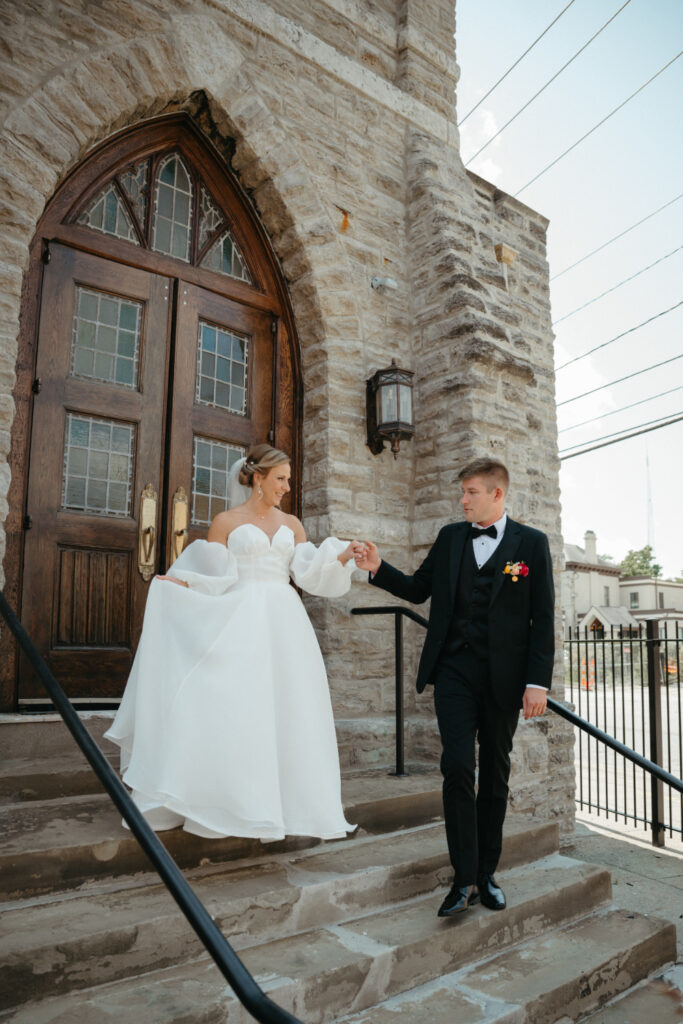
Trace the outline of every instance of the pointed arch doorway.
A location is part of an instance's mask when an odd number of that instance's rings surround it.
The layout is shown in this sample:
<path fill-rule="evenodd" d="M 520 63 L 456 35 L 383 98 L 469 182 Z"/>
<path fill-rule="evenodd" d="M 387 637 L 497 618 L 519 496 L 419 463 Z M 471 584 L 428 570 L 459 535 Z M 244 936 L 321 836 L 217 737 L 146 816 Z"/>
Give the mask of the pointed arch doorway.
<path fill-rule="evenodd" d="M 289 509 L 298 511 L 300 468 L 300 370 L 294 327 L 284 280 L 260 223 L 221 158 L 186 116 L 172 116 L 120 134 L 99 147 L 60 187 L 39 225 L 31 258 L 42 266 L 31 278 L 41 283 L 28 298 L 27 322 L 35 325 L 35 359 L 26 468 L 21 617 L 31 637 L 72 699 L 88 703 L 107 702 L 121 695 L 139 636 L 149 580 L 171 564 L 187 543 L 204 535 L 212 518 L 226 506 L 227 472 L 252 442 L 268 441 L 292 454 L 293 487 Z M 29 666 L 18 660 L 15 688 L 19 707 L 46 699 Z"/>

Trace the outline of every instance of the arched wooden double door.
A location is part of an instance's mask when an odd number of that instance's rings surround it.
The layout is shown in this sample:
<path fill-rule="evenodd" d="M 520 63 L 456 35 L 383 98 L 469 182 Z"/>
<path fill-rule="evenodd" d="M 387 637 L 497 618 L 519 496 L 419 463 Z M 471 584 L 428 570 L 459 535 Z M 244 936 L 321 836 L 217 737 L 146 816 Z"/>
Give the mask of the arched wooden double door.
<path fill-rule="evenodd" d="M 298 466 L 298 366 L 284 284 L 261 228 L 218 156 L 185 118 L 170 118 L 124 134 L 103 145 L 61 187 L 45 215 L 36 240 L 43 263 L 37 318 L 37 341 L 26 496 L 21 613 L 25 627 L 71 697 L 94 701 L 114 698 L 122 693 L 140 631 L 149 579 L 169 566 L 186 543 L 205 534 L 212 517 L 226 507 L 227 473 L 249 444 L 268 440 L 291 453 L 295 479 Z M 30 668 L 19 662 L 19 704 L 45 697 Z"/>

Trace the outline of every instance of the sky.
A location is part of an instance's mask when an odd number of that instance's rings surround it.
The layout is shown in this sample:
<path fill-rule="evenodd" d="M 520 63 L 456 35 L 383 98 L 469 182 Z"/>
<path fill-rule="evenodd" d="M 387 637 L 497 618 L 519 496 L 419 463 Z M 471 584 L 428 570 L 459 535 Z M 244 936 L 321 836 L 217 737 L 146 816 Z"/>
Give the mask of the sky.
<path fill-rule="evenodd" d="M 575 0 L 535 47 L 468 118 L 471 109 L 566 6 L 570 0 L 456 0 L 456 54 L 461 73 L 456 95 L 463 161 L 474 171 L 536 210 L 549 218 L 548 252 L 555 351 L 559 452 L 683 412 L 683 358 L 614 385 L 618 379 L 683 354 L 683 304 L 683 284 L 683 196 L 573 269 L 571 265 L 683 193 L 683 133 L 680 129 L 683 82 L 683 55 L 534 183 L 524 186 L 683 50 L 683 2 L 676 0 L 614 0 Z M 683 576 L 683 421 L 561 462 L 562 528 L 565 542 L 584 546 L 584 534 L 589 528 L 597 534 L 597 552 L 620 561 L 628 551 L 651 543 L 665 577 Z M 532 97 L 622 7 L 621 12 L 503 133 L 468 165 L 469 158 Z M 561 370 L 559 366 L 627 331 L 628 335 Z M 573 398 L 606 384 L 611 386 L 572 402 Z"/>

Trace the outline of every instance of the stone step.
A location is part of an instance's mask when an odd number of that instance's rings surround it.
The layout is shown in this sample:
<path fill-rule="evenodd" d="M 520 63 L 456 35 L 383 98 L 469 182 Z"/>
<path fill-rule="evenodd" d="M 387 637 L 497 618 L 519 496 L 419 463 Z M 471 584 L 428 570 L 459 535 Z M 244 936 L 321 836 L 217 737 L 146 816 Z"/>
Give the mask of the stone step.
<path fill-rule="evenodd" d="M 586 1019 L 586 1024 L 642 1024 L 647 1021 L 651 1024 L 683 1024 L 683 964 L 679 963 L 663 973 L 660 977 L 654 978 L 640 984 L 625 994 L 618 997 Z"/>
<path fill-rule="evenodd" d="M 500 874 L 510 904 L 503 912 L 491 912 L 479 906 L 451 921 L 435 917 L 443 892 L 411 899 L 399 905 L 244 949 L 241 955 L 248 968 L 273 999 L 307 1022 L 326 1021 L 373 1006 L 406 990 L 472 964 L 496 952 L 523 960 L 526 955 L 508 951 L 511 943 L 537 937 L 540 950 L 553 945 L 549 930 L 580 917 L 610 898 L 610 879 L 606 871 L 553 854 L 539 861 Z M 193 962 L 54 998 L 7 1011 L 0 1019 L 15 1024 L 111 1024 L 114 1007 L 119 1019 L 135 1019 L 144 1012 L 145 1024 L 182 1024 L 219 1019 L 246 1023 L 250 1016 L 240 1008 L 214 965 L 204 957 Z M 666 947 L 664 959 L 655 963 L 661 927 L 643 918 L 642 957 L 646 972 L 668 959 L 671 943 Z M 631 933 L 637 936 L 639 924 L 632 917 L 627 927 L 621 917 L 615 930 L 627 950 Z M 497 981 L 495 971 L 489 983 L 494 998 Z M 600 940 L 606 948 L 609 940 L 603 927 Z M 592 963 L 586 958 L 583 971 Z"/>
<path fill-rule="evenodd" d="M 193 887 L 234 947 L 238 949 L 300 931 L 334 923 L 384 905 L 435 891 L 443 894 L 451 876 L 442 823 L 386 836 L 349 841 L 297 855 L 287 854 L 221 868 L 204 868 L 190 875 Z M 202 946 L 164 887 L 149 880 L 149 884 L 98 892 L 89 892 L 1 907 L 0 944 L 0 1009 L 17 1003 L 21 993 L 28 999 L 108 982 L 136 973 L 160 969 L 202 955 Z M 532 850 L 535 858 L 557 852 L 557 827 L 512 818 L 507 825 L 501 865 L 506 868 L 524 863 Z"/>
<path fill-rule="evenodd" d="M 340 1018 L 343 1024 L 528 1024 L 584 1021 L 592 1012 L 676 956 L 675 930 L 670 923 L 620 910 L 605 910 L 496 954 L 490 958 L 393 997 L 369 1009 Z M 665 992 L 657 991 L 657 1004 L 650 1002 L 650 1011 L 662 1007 L 663 1015 L 643 1013 L 647 1005 L 645 993 L 652 991 L 648 985 L 589 1018 L 591 1024 L 680 1024 L 682 1018 L 670 1015 L 671 1002 L 660 1002 Z"/>
<path fill-rule="evenodd" d="M 76 887 L 87 879 L 150 870 L 149 862 L 128 830 L 122 826 L 120 816 L 105 793 L 94 795 L 31 801 L 0 806 L 0 831 L 5 838 L 0 855 L 0 898 L 33 895 Z M 347 820 L 359 826 L 359 832 L 380 833 L 402 827 L 412 827 L 438 819 L 441 813 L 441 789 L 437 774 L 424 774 L 403 778 L 389 778 L 384 774 L 372 772 L 343 779 L 343 797 Z M 263 848 L 258 840 L 227 838 L 222 840 L 205 839 L 175 828 L 158 834 L 181 868 L 191 867 L 203 862 L 215 863 L 261 855 Z M 271 847 L 276 852 L 306 848 L 320 841 L 304 837 L 289 837 Z"/>
<path fill-rule="evenodd" d="M 35 759 L 23 758 L 4 761 L 0 767 L 0 805 L 19 804 L 103 793 L 103 786 L 84 758 L 67 757 L 58 759 Z M 115 754 L 107 755 L 112 767 L 117 768 L 119 763 Z"/>

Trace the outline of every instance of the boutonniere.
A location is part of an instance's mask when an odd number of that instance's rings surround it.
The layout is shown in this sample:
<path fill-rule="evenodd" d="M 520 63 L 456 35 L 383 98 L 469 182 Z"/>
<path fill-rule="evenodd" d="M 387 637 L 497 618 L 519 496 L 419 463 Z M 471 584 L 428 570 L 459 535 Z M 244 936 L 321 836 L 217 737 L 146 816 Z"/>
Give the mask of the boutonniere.
<path fill-rule="evenodd" d="M 513 582 L 517 582 L 520 576 L 525 577 L 529 575 L 529 567 L 522 561 L 514 563 L 508 561 L 503 570 L 503 574 L 511 576 Z"/>

